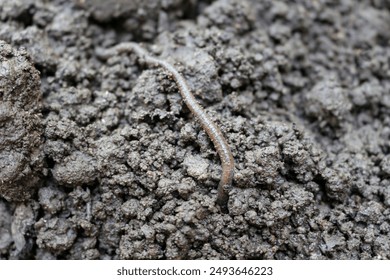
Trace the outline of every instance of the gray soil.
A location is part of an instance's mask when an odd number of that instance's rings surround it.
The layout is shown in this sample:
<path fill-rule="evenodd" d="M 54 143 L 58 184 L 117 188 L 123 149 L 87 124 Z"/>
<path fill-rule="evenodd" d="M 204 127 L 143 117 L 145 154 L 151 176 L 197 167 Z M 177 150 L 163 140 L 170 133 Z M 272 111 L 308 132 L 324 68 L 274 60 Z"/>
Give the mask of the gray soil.
<path fill-rule="evenodd" d="M 120 0 L 115 1 L 99 0 L 0 0 L 0 259 L 390 259 L 390 2 L 386 0 L 295 0 L 191 0 Z M 221 163 L 211 141 L 183 102 L 176 85 L 165 70 L 145 67 L 132 53 L 104 57 L 99 54 L 101 50 L 129 41 L 140 43 L 154 55 L 171 63 L 183 74 L 197 99 L 221 129 L 231 147 L 235 161 L 234 183 L 229 195 L 228 214 L 216 204 L 216 190 L 221 174 Z"/>

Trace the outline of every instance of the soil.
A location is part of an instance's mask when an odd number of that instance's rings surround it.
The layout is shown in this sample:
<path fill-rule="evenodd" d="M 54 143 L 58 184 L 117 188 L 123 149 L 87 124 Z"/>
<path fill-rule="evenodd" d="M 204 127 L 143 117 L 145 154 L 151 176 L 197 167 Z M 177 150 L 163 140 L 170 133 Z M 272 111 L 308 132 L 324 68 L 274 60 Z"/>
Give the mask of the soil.
<path fill-rule="evenodd" d="M 386 0 L 295 0 L 215 0 L 136 0 L 52 0 L 0 0 L 0 259 L 390 259 L 390 31 L 390 2 Z M 146 67 L 131 53 L 102 57 L 99 52 L 121 42 L 138 42 L 152 54 L 174 65 L 187 81 L 196 98 L 222 130 L 233 152 L 235 163 L 234 183 L 229 193 L 228 213 L 224 213 L 216 203 L 216 190 L 221 174 L 221 163 L 211 141 L 184 103 L 174 82 L 164 69 Z"/>

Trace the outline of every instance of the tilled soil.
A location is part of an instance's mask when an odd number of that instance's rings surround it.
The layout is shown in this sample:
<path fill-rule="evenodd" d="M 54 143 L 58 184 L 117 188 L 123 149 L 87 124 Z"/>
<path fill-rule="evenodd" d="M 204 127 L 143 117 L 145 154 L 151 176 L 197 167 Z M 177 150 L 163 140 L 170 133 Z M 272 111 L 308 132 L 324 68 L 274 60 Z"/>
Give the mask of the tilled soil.
<path fill-rule="evenodd" d="M 0 0 L 0 259 L 390 259 L 390 2 L 386 0 L 284 0 L 168 0 L 84 0 L 64 1 Z M 208 114 L 220 127 L 232 150 L 235 162 L 235 172 L 226 212 L 216 203 L 217 189 L 221 174 L 221 162 L 212 142 L 186 106 L 172 77 L 166 70 L 147 66 L 132 52 L 106 56 L 100 54 L 121 42 L 137 42 L 155 56 L 172 64 L 183 75 L 196 98 Z"/>

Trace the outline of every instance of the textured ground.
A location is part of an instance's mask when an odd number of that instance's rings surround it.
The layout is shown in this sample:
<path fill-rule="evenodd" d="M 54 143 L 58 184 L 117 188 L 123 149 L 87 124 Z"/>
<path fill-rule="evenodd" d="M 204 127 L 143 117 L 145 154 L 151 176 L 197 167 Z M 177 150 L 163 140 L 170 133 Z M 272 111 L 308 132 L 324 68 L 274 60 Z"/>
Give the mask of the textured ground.
<path fill-rule="evenodd" d="M 293 1 L 265 0 L 170 0 L 64 1 L 0 0 L 0 259 L 390 259 L 390 3 L 385 0 L 297 0 Z M 175 84 L 163 69 L 146 69 L 132 53 L 103 58 L 98 51 L 128 41 L 143 43 L 153 54 L 174 64 L 187 80 L 197 99 L 221 128 L 231 146 L 236 164 L 234 182 L 228 205 L 229 214 L 222 213 L 215 202 L 216 190 L 221 172 L 220 161 L 210 140 L 182 101 Z"/>

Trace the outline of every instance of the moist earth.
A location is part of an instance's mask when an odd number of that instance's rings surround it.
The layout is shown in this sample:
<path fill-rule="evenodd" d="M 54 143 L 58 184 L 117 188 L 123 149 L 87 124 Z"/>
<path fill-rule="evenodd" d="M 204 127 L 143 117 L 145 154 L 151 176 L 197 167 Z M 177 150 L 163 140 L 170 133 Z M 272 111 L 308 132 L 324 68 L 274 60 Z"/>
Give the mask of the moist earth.
<path fill-rule="evenodd" d="M 0 0 L 0 259 L 390 259 L 390 32 L 390 4 L 387 0 L 298 1 L 266 0 L 176 0 L 64 1 Z M 164 69 L 145 67 L 133 53 L 101 56 L 103 50 L 128 41 L 139 43 L 153 55 L 171 63 L 183 74 L 196 98 L 212 119 L 219 125 L 232 149 L 235 161 L 235 173 L 226 213 L 216 204 L 216 190 L 221 174 L 221 163 L 211 141 L 184 103 L 174 82 Z"/>

